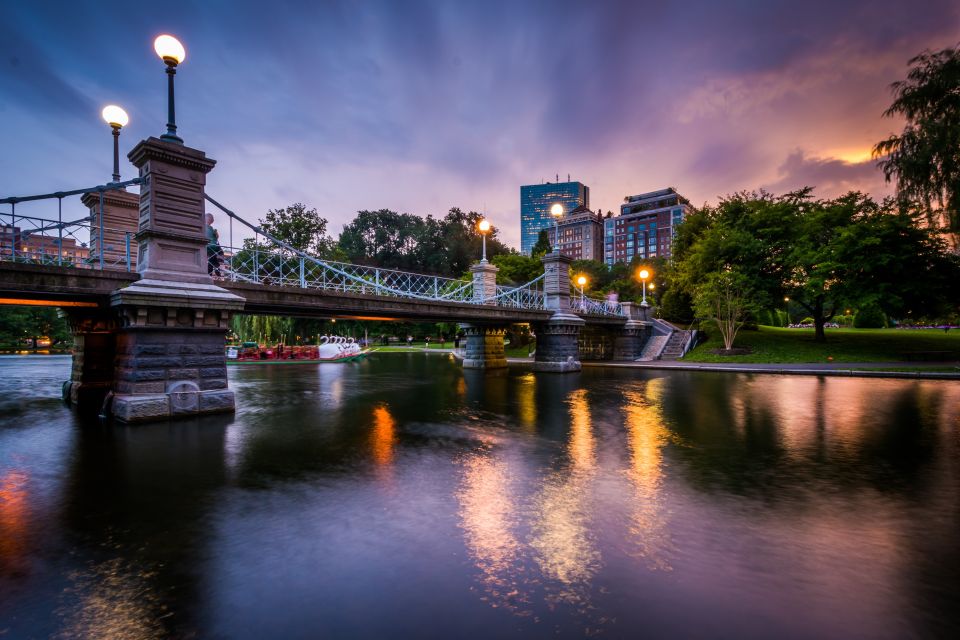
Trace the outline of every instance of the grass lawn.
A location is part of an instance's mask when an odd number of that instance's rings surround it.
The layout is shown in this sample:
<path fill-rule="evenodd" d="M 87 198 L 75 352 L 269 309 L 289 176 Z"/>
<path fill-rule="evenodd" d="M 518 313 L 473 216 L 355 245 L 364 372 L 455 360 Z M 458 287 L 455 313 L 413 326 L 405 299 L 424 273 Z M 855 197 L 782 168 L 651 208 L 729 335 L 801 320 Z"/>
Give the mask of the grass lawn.
<path fill-rule="evenodd" d="M 864 329 L 826 329 L 826 343 L 815 343 L 813 329 L 791 329 L 761 326 L 757 331 L 739 331 L 734 344 L 735 348 L 751 348 L 752 354 L 725 357 L 710 352 L 724 347 L 721 336 L 717 328 L 708 328 L 709 339 L 682 359 L 690 362 L 794 363 L 827 362 L 923 362 L 934 360 L 960 360 L 960 331 L 952 330 L 948 333 L 938 330 Z M 933 352 L 949 352 L 942 356 Z"/>

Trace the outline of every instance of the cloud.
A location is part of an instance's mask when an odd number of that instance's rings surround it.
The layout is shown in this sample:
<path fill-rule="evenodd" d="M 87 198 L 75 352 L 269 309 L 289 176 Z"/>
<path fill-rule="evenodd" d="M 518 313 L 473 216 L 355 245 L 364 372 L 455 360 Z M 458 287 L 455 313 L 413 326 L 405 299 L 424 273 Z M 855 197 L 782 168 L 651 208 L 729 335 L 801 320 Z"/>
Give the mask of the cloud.
<path fill-rule="evenodd" d="M 784 193 L 808 186 L 815 187 L 818 197 L 834 197 L 853 190 L 868 192 L 878 198 L 892 193 L 892 187 L 885 182 L 883 175 L 873 159 L 860 162 L 848 162 L 835 158 L 807 157 L 803 150 L 797 149 L 788 155 L 783 164 L 778 167 L 778 180 L 762 187 L 774 193 Z"/>

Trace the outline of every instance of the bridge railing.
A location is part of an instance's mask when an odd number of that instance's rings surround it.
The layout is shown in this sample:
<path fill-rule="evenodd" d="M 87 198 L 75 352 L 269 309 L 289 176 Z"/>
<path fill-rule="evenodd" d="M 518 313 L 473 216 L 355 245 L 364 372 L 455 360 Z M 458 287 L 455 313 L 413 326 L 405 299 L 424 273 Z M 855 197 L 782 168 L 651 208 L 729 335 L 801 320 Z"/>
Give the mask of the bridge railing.
<path fill-rule="evenodd" d="M 135 271 L 135 230 L 106 227 L 96 223 L 103 218 L 103 193 L 141 183 L 138 178 L 133 180 L 68 191 L 21 197 L 0 198 L 0 205 L 9 205 L 9 211 L 0 211 L 0 261 L 94 269 L 118 269 L 128 271 Z M 99 192 L 98 215 L 91 215 L 90 211 L 77 196 Z M 49 201 L 56 201 L 56 213 L 50 212 Z M 28 206 L 32 216 L 23 212 Z M 48 206 L 42 209 L 41 202 Z"/>
<path fill-rule="evenodd" d="M 625 317 L 626 313 L 623 308 L 622 303 L 579 296 L 571 297 L 571 309 L 576 312 L 584 315 L 607 316 L 614 316 Z"/>
<path fill-rule="evenodd" d="M 246 241 L 243 247 L 225 247 L 223 276 L 229 280 L 334 291 L 409 298 L 426 301 L 444 301 L 479 304 L 489 304 L 526 309 L 544 309 L 543 276 L 518 287 L 499 287 L 492 299 L 475 296 L 473 281 L 366 266 L 321 259 L 298 249 L 272 236 L 259 227 L 250 223 L 209 196 L 205 196 L 208 201 L 228 216 L 231 236 L 233 220 L 254 232 L 254 238 Z"/>

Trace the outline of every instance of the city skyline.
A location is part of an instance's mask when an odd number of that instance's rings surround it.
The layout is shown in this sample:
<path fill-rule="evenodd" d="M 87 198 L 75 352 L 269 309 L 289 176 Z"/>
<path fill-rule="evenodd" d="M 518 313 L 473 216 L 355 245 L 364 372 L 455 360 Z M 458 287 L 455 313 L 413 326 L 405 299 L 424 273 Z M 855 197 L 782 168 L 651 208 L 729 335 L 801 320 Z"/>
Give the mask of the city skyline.
<path fill-rule="evenodd" d="M 163 131 L 165 82 L 151 43 L 160 32 L 178 35 L 188 55 L 177 77 L 177 121 L 186 144 L 204 150 L 219 163 L 209 177 L 209 193 L 249 218 L 300 200 L 327 217 L 335 236 L 360 208 L 442 215 L 452 206 L 487 212 L 506 243 L 519 248 L 517 187 L 568 173 L 593 189 L 592 208 L 615 210 L 624 196 L 673 184 L 697 205 L 741 189 L 787 190 L 810 184 L 825 198 L 856 187 L 879 197 L 893 192 L 868 156 L 871 145 L 901 128 L 901 122 L 881 115 L 890 102 L 889 83 L 903 78 L 912 55 L 956 43 L 960 11 L 953 3 L 932 1 L 911 4 L 861 2 L 715 6 L 711 3 L 685 5 L 684 10 L 646 5 L 596 7 L 587 3 L 450 5 L 425 3 L 414 5 L 328 3 L 319 8 L 286 2 L 265 15 L 253 3 L 172 7 L 163 16 L 137 7 L 120 12 L 91 3 L 61 3 L 56 9 L 6 5 L 0 25 L 2 97 L 7 153 L 0 157 L 0 196 L 21 195 L 109 181 L 111 133 L 98 114 L 109 102 L 123 106 L 132 116 L 120 139 L 122 152 Z M 131 178 L 135 170 L 123 160 L 121 176 Z M 96 37 L 77 25 L 96 25 Z"/>

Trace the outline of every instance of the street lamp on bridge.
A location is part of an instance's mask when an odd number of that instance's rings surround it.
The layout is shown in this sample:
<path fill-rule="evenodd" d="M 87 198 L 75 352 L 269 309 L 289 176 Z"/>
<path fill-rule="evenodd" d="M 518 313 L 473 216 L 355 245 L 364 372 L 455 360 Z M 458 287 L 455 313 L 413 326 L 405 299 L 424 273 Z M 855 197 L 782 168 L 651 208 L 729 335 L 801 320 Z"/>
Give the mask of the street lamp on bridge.
<path fill-rule="evenodd" d="M 154 42 L 154 50 L 167 66 L 166 71 L 168 78 L 168 113 L 167 132 L 159 137 L 162 141 L 183 145 L 183 140 L 176 134 L 177 128 L 175 120 L 174 77 L 176 73 L 176 68 L 185 58 L 185 50 L 182 44 L 172 36 L 164 34 L 157 37 Z"/>
<path fill-rule="evenodd" d="M 482 257 L 481 264 L 487 264 L 486 249 L 486 234 L 490 231 L 491 225 L 489 221 L 483 218 L 478 225 L 478 229 L 481 235 L 482 239 Z"/>
<path fill-rule="evenodd" d="M 555 229 L 555 245 L 554 252 L 558 254 L 560 253 L 560 241 L 558 221 L 564 215 L 564 209 L 561 203 L 556 203 L 552 205 L 550 212 L 552 217 L 553 217 Z"/>
<path fill-rule="evenodd" d="M 584 310 L 584 288 L 587 282 L 587 278 L 583 275 L 580 275 L 577 279 L 577 283 L 579 287 L 580 291 L 580 295 L 581 309 Z"/>
<path fill-rule="evenodd" d="M 102 116 L 106 123 L 112 128 L 113 136 L 113 183 L 120 182 L 119 163 L 119 147 L 118 143 L 120 130 L 123 126 L 126 126 L 129 121 L 128 115 L 121 107 L 114 105 L 108 105 L 102 111 Z"/>
<path fill-rule="evenodd" d="M 641 269 L 638 274 L 642 282 L 642 299 L 641 306 L 645 307 L 649 306 L 646 300 L 647 280 L 650 276 L 650 272 L 646 269 Z"/>

